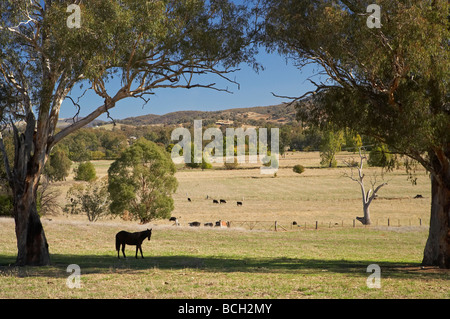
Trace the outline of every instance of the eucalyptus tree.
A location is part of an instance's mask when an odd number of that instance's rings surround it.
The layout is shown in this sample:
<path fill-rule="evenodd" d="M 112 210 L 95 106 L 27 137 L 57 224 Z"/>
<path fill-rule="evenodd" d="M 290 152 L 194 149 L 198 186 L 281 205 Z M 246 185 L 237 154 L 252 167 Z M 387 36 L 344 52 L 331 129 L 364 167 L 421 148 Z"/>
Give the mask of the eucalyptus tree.
<path fill-rule="evenodd" d="M 322 125 L 331 124 L 343 128 L 350 128 L 361 134 L 372 137 L 388 146 L 391 151 L 407 156 L 421 164 L 431 175 L 431 211 L 429 235 L 424 252 L 423 265 L 437 265 L 444 268 L 450 268 L 450 53 L 449 49 L 450 27 L 450 3 L 446 0 L 424 1 L 402 1 L 380 0 L 375 2 L 350 0 L 345 1 L 265 0 L 266 13 L 261 34 L 270 51 L 277 51 L 293 59 L 299 68 L 311 63 L 317 66 L 317 76 L 309 79 L 317 88 L 293 99 L 299 100 L 308 95 L 316 96 L 315 103 L 304 103 L 298 109 L 298 116 L 311 124 Z"/>
<path fill-rule="evenodd" d="M 224 0 L 164 0 L 156 1 L 134 0 L 59 1 L 53 0 L 7 0 L 0 2 L 0 80 L 2 133 L 7 129 L 13 131 L 15 151 L 13 160 L 7 156 L 1 134 L 0 149 L 2 153 L 8 181 L 14 195 L 14 213 L 18 252 L 16 265 L 47 265 L 50 260 L 47 240 L 36 210 L 36 195 L 40 176 L 52 148 L 65 137 L 74 132 L 117 105 L 119 101 L 128 98 L 139 98 L 147 102 L 155 90 L 165 88 L 184 88 L 188 89 L 200 87 L 225 91 L 229 90 L 213 83 L 203 82 L 201 75 L 211 74 L 237 85 L 230 75 L 243 62 L 253 63 L 251 50 L 247 46 L 247 13 L 245 8 Z M 58 131 L 56 127 L 63 102 L 70 99 L 78 110 L 86 108 L 74 94 L 74 88 L 82 85 L 91 89 L 104 101 L 93 107 L 93 111 L 83 118 L 75 115 L 71 124 Z"/>
<path fill-rule="evenodd" d="M 155 143 L 142 138 L 122 152 L 118 159 L 113 162 L 108 171 L 108 189 L 111 199 L 110 210 L 113 215 L 123 215 L 124 211 L 128 211 L 134 219 L 138 220 L 142 223 L 146 223 L 158 218 L 170 218 L 170 214 L 174 207 L 174 203 L 172 195 L 176 190 L 178 186 L 178 182 L 174 175 L 176 171 L 176 167 L 171 158 L 169 153 Z"/>

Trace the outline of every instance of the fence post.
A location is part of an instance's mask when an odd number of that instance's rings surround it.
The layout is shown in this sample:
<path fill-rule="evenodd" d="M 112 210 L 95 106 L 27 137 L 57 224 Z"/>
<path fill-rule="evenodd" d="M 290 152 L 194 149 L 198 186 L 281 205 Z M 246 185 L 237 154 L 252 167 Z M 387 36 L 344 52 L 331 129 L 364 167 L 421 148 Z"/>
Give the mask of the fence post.
<path fill-rule="evenodd" d="M 318 227 L 318 221 L 316 221 L 316 225 L 315 228 L 317 231 Z"/>
<path fill-rule="evenodd" d="M 353 219 L 353 228 L 355 228 L 355 219 Z"/>
<path fill-rule="evenodd" d="M 275 226 L 274 224 L 275 230 L 276 232 L 277 230 L 277 221 L 275 221 Z"/>
<path fill-rule="evenodd" d="M 419 218 L 419 223 L 421 227 L 422 225 L 422 220 L 423 219 Z"/>
<path fill-rule="evenodd" d="M 388 228 L 390 225 L 390 219 L 388 217 Z"/>

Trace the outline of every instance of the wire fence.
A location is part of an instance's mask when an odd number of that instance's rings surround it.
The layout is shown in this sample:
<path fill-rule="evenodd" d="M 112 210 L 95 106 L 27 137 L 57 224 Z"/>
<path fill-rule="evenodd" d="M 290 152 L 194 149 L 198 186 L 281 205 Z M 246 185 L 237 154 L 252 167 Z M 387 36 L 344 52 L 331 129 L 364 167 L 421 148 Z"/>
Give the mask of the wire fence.
<path fill-rule="evenodd" d="M 250 230 L 282 231 L 307 230 L 305 229 L 314 230 L 328 228 L 360 228 L 377 226 L 394 227 L 423 227 L 427 226 L 422 218 L 410 218 L 406 219 L 392 218 L 378 218 L 376 219 L 372 219 L 370 226 L 364 225 L 356 219 L 351 220 L 305 221 L 304 222 L 298 221 L 294 221 L 290 222 L 286 221 L 227 221 L 227 227 L 232 228 L 242 228 Z"/>

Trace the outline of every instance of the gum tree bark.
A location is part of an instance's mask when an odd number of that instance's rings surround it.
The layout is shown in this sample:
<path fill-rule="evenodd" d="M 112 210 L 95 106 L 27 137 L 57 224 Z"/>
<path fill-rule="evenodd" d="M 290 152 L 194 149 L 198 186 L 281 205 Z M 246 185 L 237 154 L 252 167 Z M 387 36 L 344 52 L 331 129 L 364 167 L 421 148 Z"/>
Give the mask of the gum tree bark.
<path fill-rule="evenodd" d="M 450 163 L 449 158 L 445 158 L 445 162 L 447 163 L 446 168 L 441 168 L 439 164 L 436 163 L 442 173 L 438 176 L 431 174 L 431 183 L 432 193 L 430 223 L 429 236 L 424 251 L 424 256 L 422 261 L 422 265 L 427 266 L 433 266 L 437 265 L 441 268 L 450 268 L 450 171 L 448 163 Z"/>

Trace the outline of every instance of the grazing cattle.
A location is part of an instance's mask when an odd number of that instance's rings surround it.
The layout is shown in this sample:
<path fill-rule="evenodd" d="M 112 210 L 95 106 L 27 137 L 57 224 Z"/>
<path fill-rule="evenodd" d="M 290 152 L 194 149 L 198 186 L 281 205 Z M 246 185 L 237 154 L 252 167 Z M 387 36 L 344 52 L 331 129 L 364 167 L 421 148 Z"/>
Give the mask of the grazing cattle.
<path fill-rule="evenodd" d="M 141 256 L 144 259 L 141 246 L 146 237 L 150 241 L 151 236 L 152 232 L 152 229 L 147 229 L 146 231 L 130 233 L 126 231 L 121 231 L 116 234 L 116 248 L 118 255 L 119 260 L 120 258 L 120 246 L 122 246 L 122 252 L 125 259 L 126 257 L 125 252 L 125 248 L 126 244 L 129 245 L 136 245 L 136 253 L 135 258 L 137 259 L 138 248 L 140 250 Z"/>
<path fill-rule="evenodd" d="M 292 225 L 296 226 L 294 225 L 297 225 L 297 223 L 298 222 L 294 221 L 293 220 Z"/>
<path fill-rule="evenodd" d="M 191 202 L 191 199 L 189 198 L 186 199 L 190 202 Z"/>
<path fill-rule="evenodd" d="M 205 223 L 204 226 L 207 227 L 213 227 L 213 223 L 209 222 L 211 223 Z"/>
<path fill-rule="evenodd" d="M 222 203 L 226 203 L 226 200 L 222 199 L 220 199 L 220 205 Z"/>
<path fill-rule="evenodd" d="M 192 222 L 188 224 L 190 225 L 188 226 L 194 227 L 198 227 L 202 224 L 199 222 Z"/>
<path fill-rule="evenodd" d="M 422 198 L 424 197 L 420 194 L 417 194 L 414 198 L 415 199 Z"/>
<path fill-rule="evenodd" d="M 237 201 L 237 206 L 241 206 L 244 204 L 240 201 Z"/>
<path fill-rule="evenodd" d="M 219 204 L 219 201 L 218 201 L 214 199 L 213 202 L 213 203 L 218 204 Z"/>
<path fill-rule="evenodd" d="M 228 227 L 228 222 L 220 220 L 216 222 L 215 225 L 217 227 L 222 227 L 220 228 L 227 227 Z"/>
<path fill-rule="evenodd" d="M 170 216 L 169 221 L 173 221 L 175 223 L 173 225 L 179 226 L 179 223 L 177 218 L 175 217 L 171 217 Z"/>

